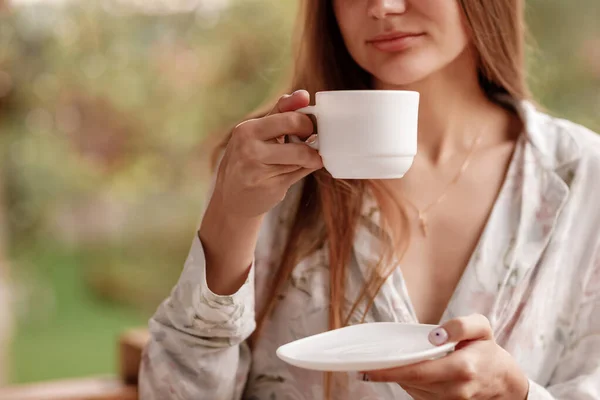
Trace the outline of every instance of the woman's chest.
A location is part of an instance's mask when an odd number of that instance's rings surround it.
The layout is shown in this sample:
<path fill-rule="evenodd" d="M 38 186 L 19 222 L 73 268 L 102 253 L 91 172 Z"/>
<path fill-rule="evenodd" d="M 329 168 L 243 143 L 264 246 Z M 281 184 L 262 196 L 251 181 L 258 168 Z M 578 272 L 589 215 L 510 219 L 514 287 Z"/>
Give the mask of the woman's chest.
<path fill-rule="evenodd" d="M 396 281 L 404 283 L 418 321 L 423 323 L 434 324 L 439 322 L 465 274 L 465 272 L 482 231 L 486 214 L 478 215 L 442 209 L 428 223 L 437 228 L 425 234 L 418 228 L 411 229 L 411 236 L 410 245 L 405 253 L 399 266 L 399 272 L 402 276 Z"/>
<path fill-rule="evenodd" d="M 484 158 L 492 158 L 496 165 L 506 166 L 512 153 L 513 145 L 507 145 L 496 151 L 490 156 L 478 159 L 470 170 L 458 181 L 449 186 L 438 184 L 429 184 L 420 178 L 407 183 L 403 180 L 397 191 L 408 191 L 409 195 L 422 197 L 418 203 L 408 202 L 411 207 L 406 207 L 409 224 L 406 234 L 410 236 L 410 244 L 406 252 L 402 257 L 400 268 L 419 322 L 435 324 L 439 322 L 480 240 L 504 182 L 508 188 L 513 184 L 513 179 L 509 178 L 505 180 L 506 168 L 489 169 Z"/>

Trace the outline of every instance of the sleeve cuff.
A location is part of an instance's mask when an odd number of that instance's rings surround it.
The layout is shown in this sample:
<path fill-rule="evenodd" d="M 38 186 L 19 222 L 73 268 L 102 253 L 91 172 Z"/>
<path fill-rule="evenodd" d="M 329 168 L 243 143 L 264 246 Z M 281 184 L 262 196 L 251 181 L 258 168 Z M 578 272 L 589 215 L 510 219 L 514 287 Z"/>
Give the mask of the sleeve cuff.
<path fill-rule="evenodd" d="M 168 299 L 159 309 L 156 315 L 158 319 L 165 319 L 179 330 L 189 332 L 197 336 L 215 339 L 221 338 L 225 340 L 227 346 L 238 343 L 244 340 L 251 334 L 255 327 L 255 301 L 254 278 L 254 264 L 250 269 L 246 281 L 236 293 L 224 296 L 213 293 L 208 287 L 206 281 L 206 264 L 203 247 L 196 234 L 179 280 Z M 224 346 L 220 341 L 213 341 L 215 345 Z"/>
<path fill-rule="evenodd" d="M 208 286 L 206 279 L 206 260 L 203 246 L 197 234 L 195 234 L 190 251 L 186 260 L 184 268 L 184 274 L 186 269 L 199 270 L 200 274 L 199 278 L 200 291 L 206 299 L 222 304 L 232 304 L 238 302 L 247 302 L 250 294 L 253 299 L 254 285 L 254 260 L 251 264 L 245 281 L 241 287 L 234 293 L 230 295 L 219 295 L 213 292 Z"/>

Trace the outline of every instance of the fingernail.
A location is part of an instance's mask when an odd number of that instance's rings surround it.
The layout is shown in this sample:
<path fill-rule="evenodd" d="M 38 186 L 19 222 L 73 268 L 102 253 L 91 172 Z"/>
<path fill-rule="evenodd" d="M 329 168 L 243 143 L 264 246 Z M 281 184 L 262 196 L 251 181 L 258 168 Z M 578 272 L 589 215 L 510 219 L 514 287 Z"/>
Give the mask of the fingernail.
<path fill-rule="evenodd" d="M 357 372 L 356 375 L 356 379 L 360 381 L 363 381 L 368 382 L 369 380 L 369 379 L 366 373 L 361 372 Z"/>
<path fill-rule="evenodd" d="M 433 344 L 438 346 L 443 344 L 447 342 L 448 338 L 448 334 L 446 330 L 440 327 L 437 328 L 430 332 L 429 337 L 429 341 Z"/>

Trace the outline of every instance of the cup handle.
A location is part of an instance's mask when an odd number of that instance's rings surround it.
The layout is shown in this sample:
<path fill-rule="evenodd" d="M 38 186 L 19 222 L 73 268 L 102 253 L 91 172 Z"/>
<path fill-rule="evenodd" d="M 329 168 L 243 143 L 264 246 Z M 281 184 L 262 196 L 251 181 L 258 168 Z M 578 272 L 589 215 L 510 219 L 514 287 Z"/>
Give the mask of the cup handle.
<path fill-rule="evenodd" d="M 289 135 L 290 141 L 294 143 L 303 143 L 316 150 L 319 150 L 319 146 L 318 135 L 315 136 L 317 136 L 314 141 L 315 142 L 309 143 L 301 140 L 301 139 L 294 135 Z M 298 112 L 305 114 L 311 114 L 317 116 L 317 106 L 309 106 L 302 108 L 295 111 Z"/>

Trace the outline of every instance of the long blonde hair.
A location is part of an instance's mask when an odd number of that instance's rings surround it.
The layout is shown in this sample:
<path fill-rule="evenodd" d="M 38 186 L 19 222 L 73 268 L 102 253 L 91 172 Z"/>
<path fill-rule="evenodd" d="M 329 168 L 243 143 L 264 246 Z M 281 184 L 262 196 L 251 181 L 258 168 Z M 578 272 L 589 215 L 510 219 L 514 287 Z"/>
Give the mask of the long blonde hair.
<path fill-rule="evenodd" d="M 359 303 L 367 299 L 368 304 L 364 313 L 369 310 L 378 291 L 394 268 L 393 257 L 401 258 L 409 243 L 405 213 L 402 206 L 377 181 L 335 180 L 323 169 L 306 178 L 299 204 L 278 269 L 275 274 L 265 307 L 258 312 L 257 325 L 253 340 L 258 336 L 265 321 L 276 306 L 278 296 L 284 289 L 297 262 L 323 245 L 327 246 L 329 259 L 330 293 L 329 328 L 336 329 L 345 325 Z M 491 100 L 501 94 L 508 95 L 516 100 L 530 98 L 525 75 L 525 29 L 523 0 L 457 0 L 461 6 L 478 59 L 478 75 L 481 88 Z M 312 95 L 318 91 L 331 90 L 370 89 L 371 76 L 353 60 L 346 48 L 336 20 L 331 0 L 304 0 L 297 22 L 294 65 L 295 69 L 289 91 L 305 89 Z M 351 254 L 355 230 L 358 223 L 366 191 L 370 191 L 380 206 L 381 225 L 392 241 L 384 250 L 351 310 L 344 315 L 345 273 Z M 327 393 L 330 379 L 326 379 Z M 316 222 L 320 220 L 324 221 L 324 225 Z"/>

